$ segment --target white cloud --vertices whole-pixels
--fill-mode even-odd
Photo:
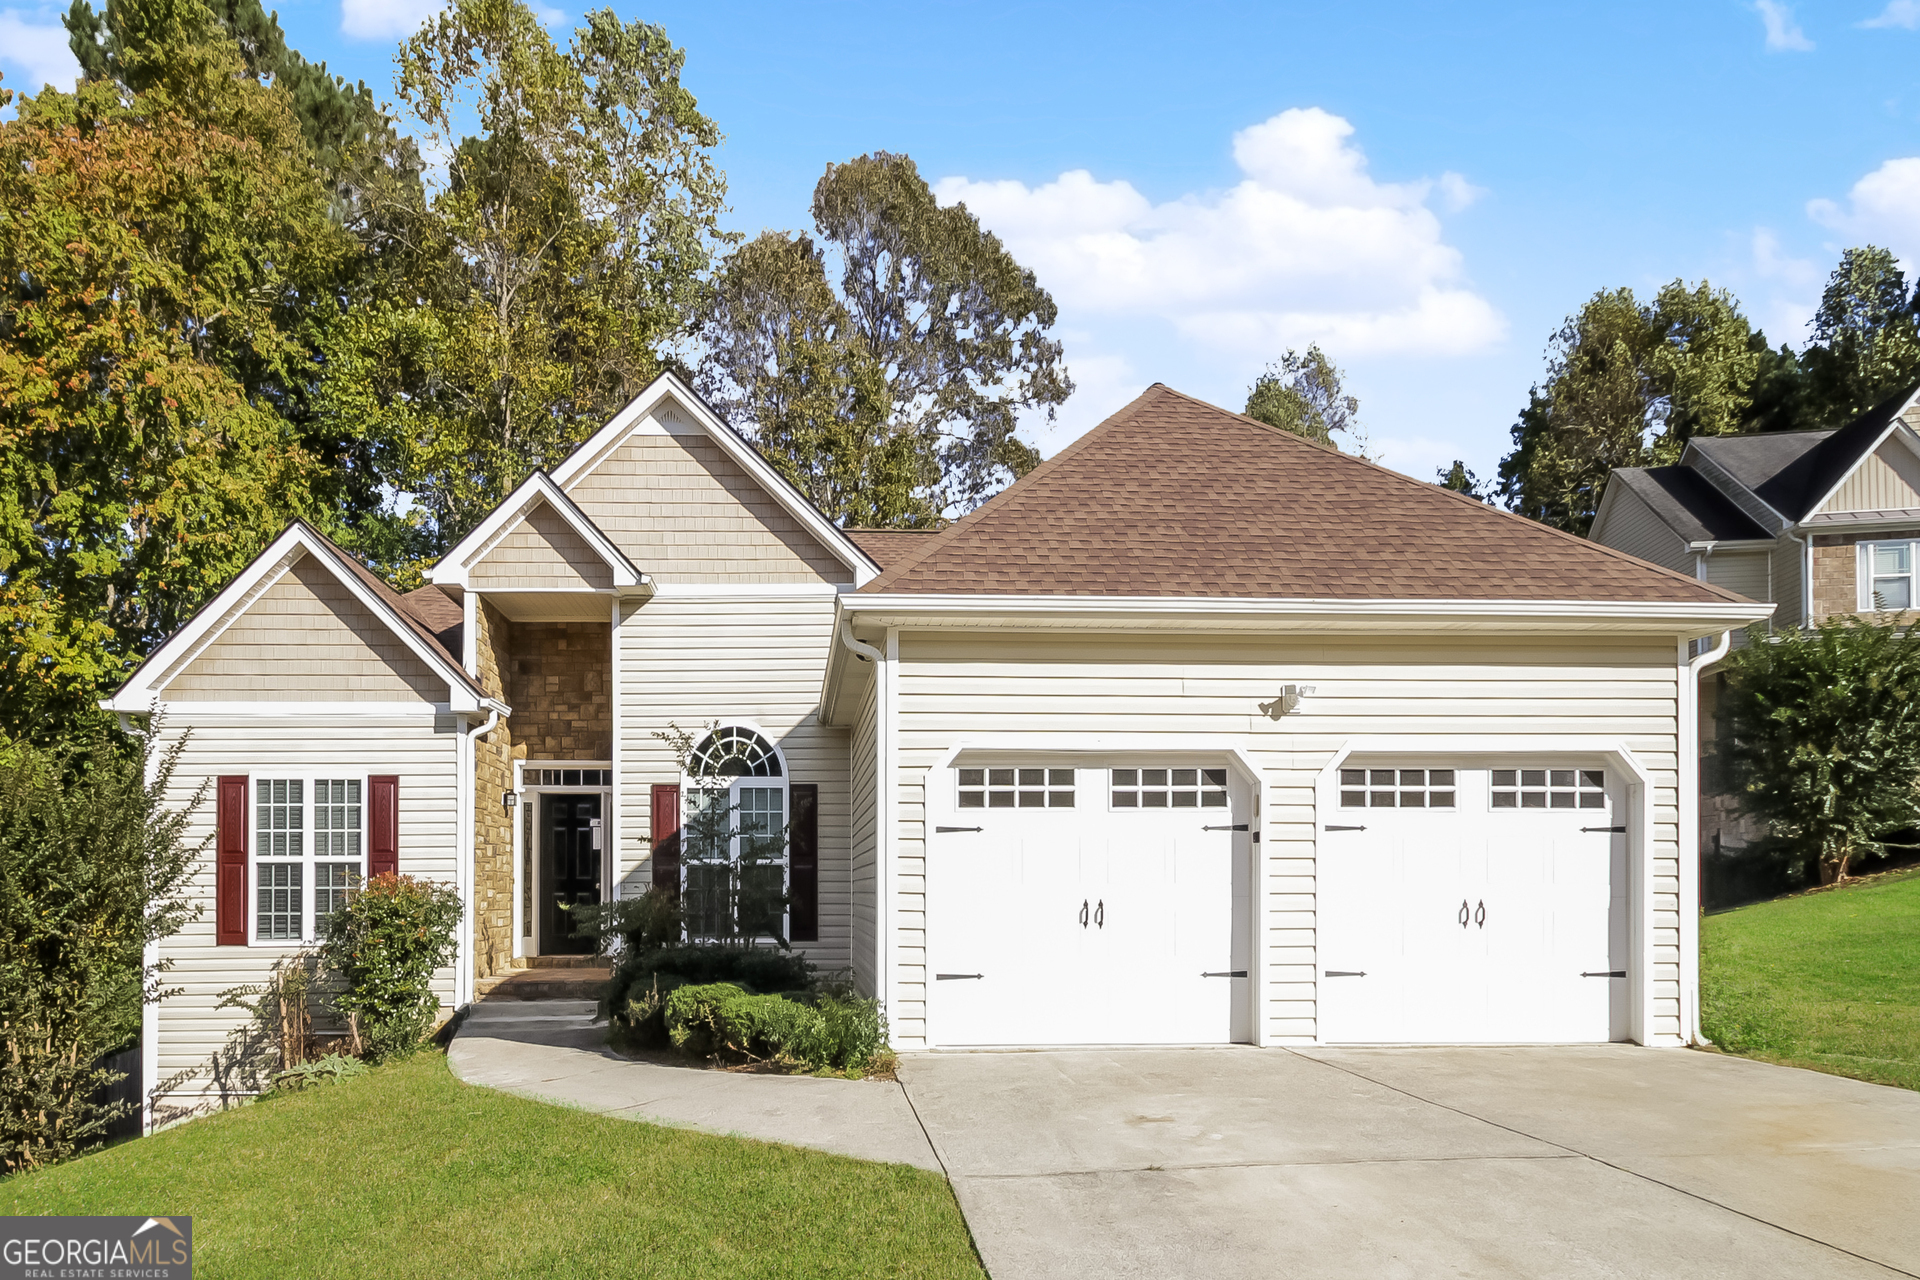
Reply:
[[[1460,174],[1450,171],[1442,173],[1436,185],[1443,205],[1451,212],[1463,211],[1487,193],[1487,189],[1473,185]]]
[[[1765,31],[1765,48],[1772,52],[1810,52],[1814,47],[1793,17],[1791,7],[1780,0],[1755,0],[1754,9],[1761,17]]]
[[[10,71],[18,70],[18,78],[10,77],[12,87],[30,95],[37,94],[47,84],[63,90],[70,90],[79,77],[80,68],[69,46],[67,32],[54,11],[42,10],[33,13],[17,9],[0,10],[0,61]]]
[[[427,20],[445,7],[445,0],[342,0],[341,32],[354,39],[403,38],[409,36]],[[531,0],[530,7],[543,26],[553,27],[566,22],[566,14],[537,0]]]
[[[1893,250],[1901,258],[1912,262],[1920,252],[1920,157],[1890,159],[1855,183],[1850,191],[1846,208],[1826,198],[1809,201],[1806,212],[1816,223],[1846,235],[1854,243],[1873,243]]]
[[[1749,315],[1776,346],[1783,341],[1798,345],[1806,340],[1806,327],[1817,309],[1825,278],[1823,268],[1811,259],[1793,257],[1784,251],[1778,236],[1768,228],[1755,228],[1748,241],[1750,259],[1747,270],[1754,282],[1740,291],[1748,300]]]
[[[1877,16],[1857,24],[1864,28],[1892,28],[1897,27],[1909,30],[1920,28],[1920,0],[1890,0],[1885,10]]]
[[[1460,252],[1443,242],[1440,221],[1426,203],[1437,185],[1442,202],[1457,209],[1480,193],[1456,174],[1436,182],[1382,183],[1369,176],[1365,155],[1350,142],[1353,125],[1318,108],[1292,109],[1234,135],[1232,153],[1245,178],[1227,191],[1188,195],[1156,206],[1125,180],[1102,182],[1081,169],[1042,185],[948,177],[934,187],[943,204],[963,201],[1054,294],[1067,318],[1153,317],[1224,355],[1275,357],[1286,347],[1321,341],[1337,360],[1368,354],[1459,354],[1483,349],[1503,335],[1505,322],[1493,306],[1465,283]]]

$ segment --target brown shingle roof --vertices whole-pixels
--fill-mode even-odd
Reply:
[[[1269,598],[1523,600],[1706,603],[1740,602],[1740,596],[1321,446],[1157,385],[981,508],[929,539],[920,554],[892,564],[862,591],[1106,596],[1119,595]]]
[[[941,531],[936,529],[869,529],[853,528],[844,530],[844,535],[884,571],[916,555],[930,545],[930,540]]]

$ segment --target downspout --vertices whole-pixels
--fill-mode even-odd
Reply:
[[[876,705],[875,760],[875,992],[884,1013],[892,1014],[889,1007],[892,945],[890,909],[892,839],[887,838],[893,808],[890,799],[895,781],[889,777],[887,747],[890,736],[886,700],[886,658],[881,650],[854,637],[849,620],[842,616],[835,633],[842,644],[860,660],[875,663],[875,701]]]
[[[1811,534],[1788,532],[1787,537],[1800,541],[1802,545],[1801,566],[1801,612],[1800,625],[1804,627],[1813,624],[1813,605],[1811,590],[1813,547]]]
[[[454,1009],[462,1008],[473,999],[474,944],[473,940],[475,855],[476,828],[474,807],[477,802],[477,762],[475,752],[477,738],[497,727],[501,714],[501,705],[488,698],[481,704],[489,710],[486,721],[463,730],[459,743],[457,764],[459,783],[457,791],[459,847],[458,872],[462,904],[462,921],[459,941],[454,998]]]
[[[1701,670],[1725,656],[1731,647],[1731,631],[1725,631],[1713,648],[1689,659],[1690,641],[1678,641],[1684,687],[1681,693],[1681,721],[1682,749],[1677,753],[1681,772],[1681,801],[1678,814],[1681,863],[1680,894],[1682,1033],[1690,1045],[1708,1045],[1701,1029],[1699,987],[1699,944],[1701,901],[1699,768],[1700,764],[1698,683]],[[1687,874],[1687,861],[1691,861],[1693,874]]]

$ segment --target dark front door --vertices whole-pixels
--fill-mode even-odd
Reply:
[[[594,951],[593,939],[571,937],[576,927],[566,908],[576,904],[594,904],[600,902],[600,875],[602,856],[599,839],[602,798],[598,795],[543,794],[542,799],[542,830],[543,838],[540,951],[544,954],[584,954]]]

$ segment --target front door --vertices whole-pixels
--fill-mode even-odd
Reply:
[[[542,881],[538,895],[541,903],[540,948],[542,954],[586,954],[594,951],[594,939],[572,937],[575,927],[568,908],[582,904],[597,904],[600,900],[601,847],[601,795],[542,794]]]

